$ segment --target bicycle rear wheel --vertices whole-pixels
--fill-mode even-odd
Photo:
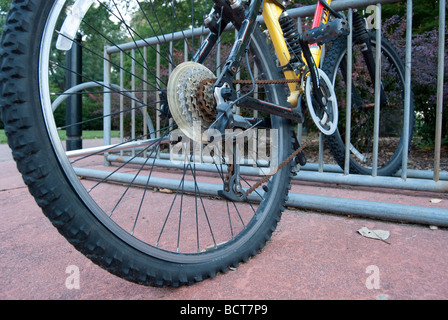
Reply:
[[[209,12],[213,2],[117,1],[77,1],[31,0],[14,2],[9,14],[1,48],[2,116],[9,142],[19,169],[32,194],[45,214],[70,243],[97,264],[114,274],[137,283],[158,286],[176,286],[193,283],[226,271],[253,256],[266,244],[279,220],[288,191],[291,166],[286,166],[270,179],[265,189],[254,192],[247,202],[232,202],[217,196],[217,191],[222,189],[229,163],[227,158],[212,153],[198,156],[188,140],[183,140],[183,160],[178,158],[170,139],[177,122],[168,119],[166,91],[170,72],[178,65],[192,56],[206,30],[201,28],[194,38],[190,30],[201,25],[205,13]],[[268,174],[269,165],[286,159],[292,152],[292,128],[286,119],[271,117],[268,133],[263,136],[268,147],[265,158],[258,160],[259,149],[246,159],[250,165],[245,172],[255,171]],[[248,67],[243,63],[238,75],[243,79],[255,74],[260,79],[277,79],[281,77],[262,32],[257,29],[252,37]],[[93,141],[84,140],[82,149],[67,151],[59,133],[78,125],[85,129],[104,127],[108,147],[89,144]],[[205,121],[214,116],[207,92],[203,98],[207,111],[198,107],[198,83],[191,80],[193,76],[184,76],[184,92],[177,92],[184,113],[197,114]],[[85,121],[63,124],[64,102],[81,96]],[[268,85],[253,92],[259,97],[277,104],[286,104],[285,89],[280,85]],[[74,48],[75,34],[81,34],[84,67],[76,72],[67,62],[68,48]],[[199,70],[208,70],[216,76],[224,60],[216,49],[210,55]],[[107,138],[108,127],[119,128],[120,122],[127,136],[124,140]],[[222,57],[232,44],[234,33],[228,32],[220,37]],[[75,74],[81,82],[69,87],[64,78]],[[255,177],[243,174],[242,179],[248,189],[256,181]],[[237,88],[241,95],[251,88]],[[197,160],[212,159],[208,165]],[[242,110],[249,118],[255,114]],[[158,125],[157,118],[167,116]],[[250,141],[241,143],[247,149]],[[94,116],[86,114],[91,109]],[[179,161],[169,161],[170,156]],[[204,167],[210,171],[200,171]]]
[[[387,39],[383,38],[381,45],[381,84],[385,95],[380,109],[378,150],[379,148],[377,174],[381,176],[391,176],[401,167],[404,142],[403,136],[404,114],[404,94],[405,72],[404,65],[397,51]],[[353,74],[350,139],[350,173],[363,174],[372,174],[373,158],[375,82],[370,75],[362,53],[363,45],[353,44]],[[325,59],[323,69],[334,84],[340,108],[338,129],[332,136],[325,136],[328,146],[337,163],[344,169],[345,162],[346,102],[347,90],[346,81],[347,67],[346,62],[347,42],[345,38],[341,38],[333,43]],[[411,97],[409,125],[409,143],[412,139],[414,119],[414,105]],[[369,40],[374,54],[376,45],[375,33],[369,32]]]

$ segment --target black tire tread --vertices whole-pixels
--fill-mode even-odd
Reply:
[[[8,141],[18,168],[29,190],[44,213],[61,234],[78,250],[95,263],[111,273],[135,283],[160,287],[189,285],[202,280],[215,277],[219,272],[225,272],[256,255],[265,245],[270,238],[280,219],[288,193],[288,183],[284,183],[283,196],[279,197],[278,212],[271,216],[270,226],[266,234],[257,236],[257,244],[253,244],[237,258],[223,262],[217,260],[213,265],[203,266],[183,266],[181,273],[178,266],[147,256],[133,248],[127,247],[125,254],[116,249],[126,245],[118,239],[97,220],[93,215],[77,214],[83,207],[81,200],[67,193],[66,179],[61,170],[55,170],[59,165],[54,154],[50,157],[51,147],[50,140],[46,131],[39,123],[44,123],[41,111],[32,109],[33,93],[28,90],[37,80],[30,76],[31,61],[35,53],[30,45],[36,35],[35,25],[44,13],[41,4],[49,0],[16,0],[12,5],[7,20],[0,51],[0,97],[2,98],[1,113]],[[151,259],[162,268],[149,268]]]

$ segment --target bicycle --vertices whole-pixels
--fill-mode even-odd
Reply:
[[[67,240],[98,265],[116,275],[140,284],[156,286],[178,286],[197,282],[233,268],[246,261],[264,247],[279,222],[290,187],[290,179],[306,160],[303,151],[307,143],[300,145],[292,124],[302,122],[308,112],[320,132],[324,133],[336,158],[340,162],[344,131],[339,82],[346,77],[345,57],[348,26],[344,15],[331,9],[330,2],[318,0],[312,29],[300,34],[293,19],[287,15],[284,1],[173,1],[168,5],[163,1],[28,0],[14,2],[9,13],[1,47],[1,77],[2,115],[10,147],[24,180],[44,213]],[[68,152],[58,136],[57,99],[86,99],[90,97],[117,107],[94,119],[102,121],[106,129],[120,114],[138,118],[136,111],[142,111],[140,132],[130,127],[131,140]],[[359,14],[355,12],[353,43],[364,43],[362,54],[353,57],[365,55],[368,81],[362,82],[361,90],[353,84],[353,108],[358,114],[358,127],[366,128],[370,118],[364,116],[371,106],[362,100],[371,95],[374,38],[366,29]],[[386,67],[381,96],[382,109],[400,114],[404,68],[394,48],[384,38],[382,45]],[[77,72],[65,61],[77,38],[81,33],[81,46],[87,66]],[[394,145],[392,155],[383,163],[384,171],[395,171],[400,148]],[[357,163],[356,156],[351,160],[352,171],[370,171],[365,159]],[[61,128],[75,131],[93,121],[80,119]],[[76,89],[64,85],[65,74],[77,76]],[[181,48],[171,42],[176,37],[181,39],[187,53],[182,60]],[[222,63],[218,45],[231,51]],[[203,23],[199,36],[193,37],[185,29],[193,30]],[[331,44],[323,64],[321,58],[323,44]],[[202,173],[203,162],[208,162],[214,173]],[[154,127],[150,121],[160,116],[163,125]],[[134,47],[130,54],[121,43],[127,41]],[[175,165],[165,170],[167,154]],[[361,154],[368,143],[353,146]],[[114,50],[119,53],[119,58],[104,54]],[[233,31],[227,31],[232,24],[238,31],[235,40]],[[261,11],[266,27],[257,21]],[[97,76],[104,71],[108,76],[99,81]],[[254,172],[261,173],[261,178],[250,175]],[[161,59],[159,66],[152,62]]]

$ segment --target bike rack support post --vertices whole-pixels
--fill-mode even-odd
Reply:
[[[352,80],[353,60],[353,55],[351,49],[353,45],[353,9],[350,8],[348,12],[348,21],[350,33],[347,38],[347,77],[346,112],[346,125],[345,146],[350,145],[351,133],[350,135],[351,125],[351,120],[352,98],[352,86],[353,78]],[[344,176],[349,176],[350,158],[350,148],[345,148]]]
[[[82,95],[78,94],[74,94],[69,96],[66,102],[66,137],[67,135],[66,146],[67,150],[73,150],[82,149],[82,125],[79,124],[82,122]],[[82,57],[81,36],[79,32],[74,40],[72,48],[67,52],[66,59],[67,64],[66,79],[66,86],[69,88],[73,87],[81,83],[82,79]]]
[[[104,80],[103,78],[104,85],[103,110],[103,114],[104,118],[103,122],[103,126],[104,144],[109,146],[111,143],[111,95],[110,91],[111,81],[111,70],[110,55],[107,50],[107,46],[104,49],[104,59],[103,74]],[[105,154],[104,163],[107,167],[111,164],[107,159],[107,154]]]
[[[444,63],[445,25],[446,9],[446,5],[445,1],[439,1],[439,38],[438,61],[438,73],[437,96],[436,126],[435,149],[434,172],[434,180],[439,182],[440,176],[440,163],[441,145],[442,125],[443,103],[443,93],[444,71]]]
[[[412,54],[411,50],[412,44],[412,11],[413,5],[412,0],[407,0],[407,14],[406,37],[406,43],[405,66],[405,90],[404,113],[404,119],[410,119],[410,112],[411,90],[411,70],[412,64],[411,60]],[[409,132],[410,128],[409,121],[404,121],[403,132],[403,148],[402,165],[402,169],[401,178],[406,181],[407,178],[408,163],[409,141]]]
[[[376,6],[375,17],[376,40],[375,53],[375,96],[374,119],[374,132],[373,153],[372,176],[375,177],[377,176],[378,165],[379,131],[380,105],[381,81],[381,62],[382,64],[381,55],[381,4],[378,3]],[[349,147],[346,145],[346,149]]]

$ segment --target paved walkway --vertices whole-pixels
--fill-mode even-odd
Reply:
[[[0,299],[173,299],[177,300],[218,299],[228,300],[251,299],[390,299],[448,299],[448,231],[442,228],[391,222],[298,210],[286,210],[280,223],[271,240],[261,253],[235,270],[189,287],[161,289],[136,285],[116,277],[96,266],[71,246],[56,230],[45,217],[28,192],[16,168],[7,145],[0,145]],[[303,186],[304,192],[345,196],[350,192],[360,199],[401,203],[414,203],[448,209],[448,196],[443,194],[401,192],[397,193],[348,188],[326,188],[321,185],[308,185]],[[390,231],[389,243],[363,237],[356,231],[363,227]],[[73,270],[79,270],[79,289],[69,289],[65,283]],[[437,204],[430,201],[435,198],[443,200]]]

